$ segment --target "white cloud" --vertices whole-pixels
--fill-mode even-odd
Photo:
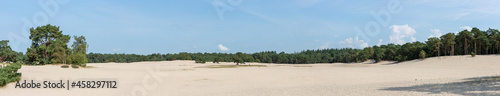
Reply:
[[[471,31],[473,29],[469,26],[464,26],[460,28],[464,29],[468,29],[466,30]]]
[[[390,37],[390,41],[391,43],[400,44],[404,44],[405,42],[404,38],[410,38],[412,42],[413,41],[417,41],[415,40],[417,39],[412,36],[417,32],[415,30],[407,25],[394,25],[390,26],[390,29],[392,29],[392,33]]]
[[[438,37],[442,36],[442,34],[440,30],[438,29],[431,29],[433,30],[429,30],[432,32],[429,37]]]
[[[320,45],[320,49],[325,49],[329,48],[330,42],[328,42],[326,43],[321,46]]]
[[[382,43],[383,39],[379,39],[379,43],[378,41],[377,46],[380,46]]]
[[[220,51],[229,51],[231,49],[228,49],[225,45],[224,47],[221,43],[220,45],[219,43],[218,48]]]
[[[354,48],[363,48],[368,47],[368,44],[363,40],[359,40],[357,36],[355,39],[349,38],[339,42],[339,44],[347,47]]]

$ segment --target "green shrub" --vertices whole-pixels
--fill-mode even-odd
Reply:
[[[0,86],[2,86],[6,85],[7,78],[3,77],[0,77]]]
[[[241,58],[234,56],[232,58],[234,63],[238,63],[235,65],[244,64],[245,64],[243,60]]]
[[[87,62],[88,62],[86,55],[87,54],[78,53],[74,53],[76,54],[72,54],[70,55],[68,60],[67,60],[69,64],[75,64],[80,66],[85,67]]]
[[[67,65],[62,65],[61,68],[69,68],[69,66]]]
[[[201,57],[197,59],[196,58],[195,63],[202,63],[202,64],[206,63],[206,59],[202,57]]]
[[[71,65],[71,67],[75,69],[80,68],[76,65]]]
[[[22,68],[20,63],[14,63],[12,64],[11,64],[5,67],[1,68],[0,69],[0,86],[3,86],[11,82],[19,81],[21,76],[21,73],[17,73],[18,69]]]
[[[422,49],[419,55],[421,59],[425,59],[426,55],[426,52],[423,50]]]
[[[471,52],[471,56],[474,57],[475,57],[476,54],[473,52]]]
[[[223,59],[220,57],[215,57],[213,61],[213,63],[218,63]]]

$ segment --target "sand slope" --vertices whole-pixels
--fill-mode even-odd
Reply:
[[[227,63],[215,64],[211,63],[203,64],[197,64],[192,61],[171,61],[127,63],[93,63],[88,65],[96,68],[65,69],[55,65],[39,66],[23,66],[21,70],[22,74],[22,80],[33,80],[37,81],[50,80],[118,80],[118,89],[80,89],[74,88],[68,89],[14,89],[15,83],[10,84],[0,90],[0,96],[12,96],[16,95],[25,96],[31,95],[80,96],[140,96],[144,95],[157,96],[198,96],[203,95],[244,96],[269,95],[274,96],[279,95],[283,96],[296,95],[322,95],[326,96],[339,95],[421,95],[500,95],[500,55],[481,55],[473,58],[469,56],[449,56],[437,58],[430,58],[423,60],[416,60],[399,63],[383,62],[374,64],[369,62],[359,63],[305,64],[278,64],[246,63],[252,65],[264,65],[268,67],[208,68],[203,67],[218,65],[234,65],[234,63]]]

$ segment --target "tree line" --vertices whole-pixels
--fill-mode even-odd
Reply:
[[[148,55],[126,54],[112,54],[90,53],[87,56],[89,63],[99,63],[112,62],[125,63],[145,61],[160,61],[183,60],[194,60],[198,63],[203,63],[211,61],[214,63],[221,62],[231,62],[240,63],[249,62],[272,63],[302,64],[317,63],[331,63],[340,62],[344,63],[357,62],[362,62],[371,59],[375,60],[377,62],[384,60],[395,61],[401,62],[402,61],[412,60],[421,58],[441,56],[466,55],[473,53],[478,55],[495,54],[500,54],[500,32],[496,29],[489,29],[485,31],[480,30],[474,26],[471,31],[467,30],[460,31],[456,34],[451,32],[438,37],[430,37],[424,42],[417,41],[415,42],[409,42],[401,45],[392,43],[384,45],[366,47],[362,49],[345,48],[306,50],[294,53],[290,53],[271,51],[266,51],[249,54],[247,53],[238,52],[234,54],[230,53],[188,53],[184,52],[173,54],[164,54],[156,53]]]
[[[147,55],[129,54],[109,54],[93,53],[85,54],[88,46],[83,36],[78,37],[74,36],[75,41],[69,49],[67,43],[69,42],[70,36],[62,34],[58,27],[49,24],[47,25],[30,29],[31,35],[32,45],[25,54],[19,52],[9,51],[3,52],[9,54],[0,54],[0,60],[14,61],[21,61],[26,64],[40,65],[57,63],[68,64],[102,63],[109,62],[127,63],[145,61],[160,61],[183,60],[194,60],[198,63],[213,62],[213,63],[224,62],[231,62],[240,63],[249,62],[272,63],[302,64],[317,63],[331,63],[340,62],[344,63],[357,62],[361,62],[372,59],[378,62],[383,60],[396,61],[404,61],[422,58],[440,56],[467,55],[472,53],[480,55],[491,54],[500,54],[500,32],[496,29],[481,30],[475,27],[470,30],[463,30],[455,34],[451,32],[438,37],[430,37],[424,42],[419,41],[406,43],[401,45],[392,43],[384,45],[366,47],[362,49],[346,48],[306,50],[300,52],[290,53],[271,51],[266,51],[254,53],[244,53],[240,52],[234,53],[189,53],[183,52],[171,54],[164,54],[156,53]]]

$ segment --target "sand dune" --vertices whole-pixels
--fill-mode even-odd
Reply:
[[[390,62],[372,63],[368,62],[358,63],[309,64],[280,64],[248,63],[244,66],[230,66],[235,64],[225,62],[216,65],[212,63],[202,64],[197,64],[192,61],[172,61],[125,63],[95,63],[87,64],[95,68],[65,69],[57,65],[37,66],[24,66],[19,70],[22,74],[22,80],[42,81],[47,80],[67,80],[71,81],[84,80],[117,80],[118,84],[116,89],[80,89],[76,88],[64,89],[23,89],[15,88],[15,83],[11,83],[0,89],[0,95],[7,96],[49,95],[62,96],[140,96],[144,95],[159,96],[210,96],[214,95],[233,96],[250,96],[269,95],[274,96],[279,95],[283,96],[296,95],[322,95],[326,96],[349,95],[422,95],[500,95],[500,55],[480,55],[473,58],[469,56],[449,56],[428,58],[424,60],[416,60],[399,63]]]

